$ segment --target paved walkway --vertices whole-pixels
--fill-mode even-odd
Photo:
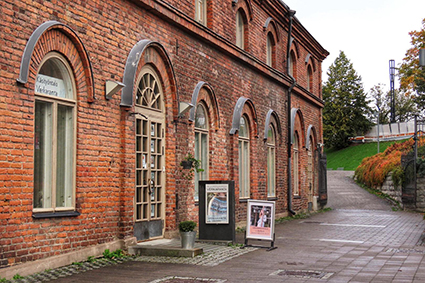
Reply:
[[[307,219],[293,220],[276,226],[276,243],[277,249],[270,251],[261,248],[257,249],[242,250],[237,247],[221,247],[193,259],[186,259],[180,262],[176,258],[140,257],[122,263],[84,272],[53,281],[56,282],[177,282],[327,282],[425,282],[425,246],[422,246],[422,234],[425,228],[425,222],[421,214],[392,210],[389,204],[355,185],[350,176],[353,172],[337,171],[330,171],[328,176],[329,192],[329,206],[334,207],[332,211],[315,215]],[[268,246],[269,242],[262,242],[263,245]]]

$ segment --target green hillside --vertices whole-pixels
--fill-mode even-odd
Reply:
[[[325,150],[327,157],[327,168],[330,170],[336,170],[339,168],[345,168],[342,170],[349,170],[354,171],[360,164],[364,158],[377,154],[377,145],[376,141],[371,143],[365,143],[361,144],[353,145],[347,148],[340,150]],[[382,152],[389,146],[396,141],[388,141],[386,142],[380,142],[380,152]],[[402,142],[401,140],[396,142]]]

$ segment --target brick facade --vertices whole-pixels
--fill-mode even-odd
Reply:
[[[132,93],[136,94],[138,74],[147,64],[158,74],[162,89],[164,106],[165,134],[164,237],[174,236],[178,222],[187,219],[197,219],[198,207],[194,201],[194,183],[182,177],[180,163],[188,153],[194,151],[194,124],[187,113],[179,117],[179,102],[190,102],[198,82],[206,83],[196,100],[207,107],[209,126],[209,179],[214,180],[235,180],[236,189],[236,222],[244,223],[246,215],[246,202],[239,200],[238,133],[230,134],[236,103],[241,96],[248,99],[243,109],[250,122],[250,172],[251,198],[267,200],[267,150],[263,138],[267,113],[272,108],[281,127],[276,134],[276,214],[285,215],[287,211],[287,93],[292,81],[286,74],[286,54],[288,31],[287,7],[277,0],[229,0],[207,1],[207,27],[194,20],[194,0],[81,1],[27,1],[5,0],[2,6],[0,69],[0,220],[0,267],[9,267],[27,262],[65,254],[116,241],[125,241],[134,238],[135,165],[135,105],[122,105],[123,91],[117,93],[109,100],[105,98],[105,80],[112,80],[122,82],[130,51],[140,40],[150,40],[138,58]],[[68,60],[76,86],[76,139],[75,210],[80,215],[56,217],[34,217],[33,206],[34,178],[34,157],[35,81],[43,58],[51,51],[58,52]],[[305,147],[308,127],[312,126],[313,150],[322,140],[321,62],[329,55],[295,18],[293,28],[291,51],[295,53],[296,85],[292,93],[292,108],[298,108],[294,131],[301,137],[299,165],[300,197],[293,200],[293,208],[299,212],[308,208],[307,151]],[[17,82],[22,66],[24,52],[34,31],[50,19],[58,22],[41,34],[28,61],[29,76],[26,82]],[[245,29],[245,51],[235,46],[235,13],[240,8],[247,17]],[[266,64],[266,37],[268,32],[273,34],[275,43],[273,68]],[[313,70],[312,89],[308,91],[307,66]],[[313,172],[317,180],[317,165]],[[314,195],[318,194],[315,180]]]

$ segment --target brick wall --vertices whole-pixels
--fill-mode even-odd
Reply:
[[[129,114],[135,109],[122,107],[120,93],[107,101],[104,96],[105,79],[122,81],[127,56],[134,45],[141,39],[147,39],[160,43],[163,51],[154,46],[146,50],[139,63],[139,71],[144,64],[152,64],[160,75],[164,87],[166,130],[166,207],[165,226],[166,234],[175,231],[177,223],[184,218],[197,219],[198,208],[193,201],[193,183],[186,181],[180,174],[179,163],[188,152],[193,152],[194,136],[194,124],[185,117],[178,119],[178,101],[191,101],[193,90],[199,81],[209,82],[217,101],[217,123],[210,131],[210,180],[234,180],[238,191],[238,135],[229,135],[236,102],[241,95],[251,100],[256,111],[249,114],[258,131],[251,134],[251,195],[258,199],[267,199],[266,148],[263,138],[266,115],[270,108],[277,112],[282,128],[277,137],[276,176],[276,212],[282,215],[287,211],[287,174],[286,97],[290,81],[285,72],[287,29],[283,8],[275,1],[238,1],[238,6],[233,7],[230,1],[211,1],[209,8],[213,18],[209,29],[193,21],[193,1],[121,1],[23,1],[5,0],[1,9],[3,20],[0,27],[2,49],[0,53],[0,123],[2,131],[0,138],[0,266],[4,267],[48,257],[119,239],[127,239],[133,236],[134,212],[135,158],[134,117]],[[82,215],[76,217],[33,219],[32,214],[34,156],[34,83],[40,61],[50,49],[60,52],[69,60],[76,77],[78,93],[77,97],[76,208]],[[328,54],[313,38],[306,39],[307,31],[296,21],[294,25],[294,36],[297,41],[297,80],[299,85],[294,88],[292,104],[303,113],[301,132],[313,125],[317,133],[315,141],[322,141],[321,107],[321,62]],[[66,26],[45,33],[36,47],[30,63],[30,77],[27,84],[17,84],[22,55],[31,33],[47,20],[57,20]],[[234,16],[238,7],[247,7],[249,2],[252,10],[252,20],[248,20],[249,38],[249,53],[234,47]],[[266,66],[264,22],[271,16],[277,21],[276,70]],[[306,148],[300,148],[300,199],[294,201],[294,209],[307,209]],[[315,64],[313,93],[307,92],[306,66],[304,59],[310,53]],[[244,221],[247,207],[236,198],[236,222]],[[176,195],[180,198],[179,210],[176,209]],[[88,68],[86,60],[91,62],[91,72]],[[79,38],[72,37],[72,29]],[[168,62],[164,53],[170,57]]]

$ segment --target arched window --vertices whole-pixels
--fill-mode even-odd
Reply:
[[[292,51],[290,52],[289,61],[289,73],[292,77],[297,78],[296,61],[296,57],[294,51]]]
[[[293,194],[297,196],[299,195],[299,141],[298,134],[296,131],[294,135],[293,152],[293,178],[294,182],[293,183]]]
[[[57,52],[49,52],[41,62],[36,79],[35,88],[35,110],[34,165],[34,195],[33,206],[35,212],[54,212],[58,210],[72,210],[75,206],[75,175],[76,157],[75,153],[76,119],[76,90],[73,72],[67,60]]]
[[[202,24],[206,26],[207,24],[207,0],[195,0],[195,20]]]
[[[238,10],[236,14],[236,45],[242,49],[246,48],[245,47],[245,25],[243,16],[240,10]]]
[[[313,90],[313,74],[312,70],[311,65],[308,65],[307,72],[307,84],[308,88],[307,86],[308,91],[312,92]]]
[[[138,85],[136,96],[136,105],[153,109],[162,110],[163,104],[161,94],[161,88],[160,81],[157,76],[155,71],[150,67],[146,66],[143,72]]]
[[[267,59],[266,61],[267,65],[274,67],[275,67],[274,64],[275,43],[272,33],[269,32],[267,35],[266,52]]]
[[[208,179],[208,163],[209,156],[208,155],[209,150],[208,146],[209,142],[209,123],[207,113],[205,107],[202,103],[199,103],[196,108],[195,125],[195,158],[201,161],[200,168],[204,170],[200,172],[195,172],[195,201],[199,201],[199,188],[198,181]]]
[[[240,198],[250,198],[250,137],[250,131],[247,118],[243,115],[240,120],[239,137],[239,182]]]
[[[267,145],[267,179],[268,197],[275,197],[276,195],[275,182],[276,178],[275,171],[275,159],[276,145],[275,130],[272,124],[271,126],[270,124],[268,132]]]
[[[314,183],[313,185],[313,140],[311,136],[310,136],[309,140],[308,155],[308,161],[307,174],[309,190],[309,201],[312,201]]]

